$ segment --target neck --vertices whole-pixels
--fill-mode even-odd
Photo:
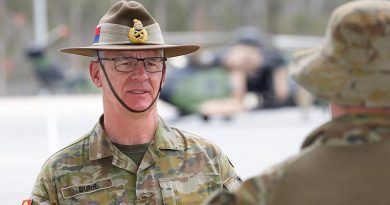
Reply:
[[[113,109],[114,106],[104,106],[104,128],[110,140],[116,143],[121,144],[129,145],[134,144],[140,144],[149,143],[153,139],[158,123],[158,117],[156,104],[147,111],[140,113],[133,113],[126,110],[121,106],[117,106],[117,110]]]

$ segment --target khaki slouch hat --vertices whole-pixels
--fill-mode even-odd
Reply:
[[[329,21],[323,44],[319,47],[305,50],[297,54],[290,66],[290,71],[294,79],[302,86],[317,97],[326,99],[344,105],[356,105],[370,107],[386,107],[390,106],[390,2],[375,0],[360,0],[344,4],[334,10]]]
[[[147,11],[142,4],[134,1],[126,1],[122,0],[114,4],[101,19],[95,31],[94,42],[92,46],[74,47],[61,49],[60,51],[66,53],[92,57],[96,55],[96,50],[134,50],[157,49],[163,49],[164,53],[167,58],[191,53],[199,49],[199,46],[190,44],[186,45],[174,45],[166,44],[163,39],[159,25],[151,15]]]

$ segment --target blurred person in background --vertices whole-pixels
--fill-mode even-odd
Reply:
[[[251,27],[244,27],[237,29],[237,41],[219,57],[219,63],[222,67],[226,68],[230,79],[231,89],[231,96],[227,98],[209,100],[203,103],[200,107],[200,111],[204,116],[217,115],[229,116],[236,113],[248,110],[259,109],[276,108],[286,106],[291,106],[295,104],[293,99],[294,91],[293,87],[288,78],[286,66],[286,60],[282,53],[269,43],[269,40],[255,28]]]
[[[298,154],[266,171],[262,174],[246,181],[239,189],[230,193],[226,192],[218,193],[208,200],[207,204],[226,204],[297,205],[343,205],[390,204],[390,196],[387,192],[390,188],[390,182],[386,179],[390,177],[390,43],[390,1],[380,1],[360,0],[343,4],[334,10],[328,24],[324,44],[320,47],[304,51],[298,54],[291,65],[291,71],[294,79],[302,86],[315,96],[330,101],[331,121],[321,126],[307,136],[302,146],[302,151]]]
[[[80,72],[75,73],[74,72],[72,76],[71,73],[67,73],[65,69],[58,63],[50,60],[46,53],[46,48],[41,46],[33,45],[26,48],[26,54],[31,62],[35,73],[38,80],[40,84],[40,94],[44,94],[48,93],[52,94],[57,93],[61,91],[73,92],[77,92],[78,90],[82,90],[89,87],[89,83],[85,74]]]
[[[63,69],[57,64],[52,63],[48,58],[45,52],[45,49],[39,46],[31,46],[26,49],[26,53],[29,59],[32,63],[35,73],[40,83],[42,88],[49,90],[53,93],[59,86],[59,84],[63,84],[65,80],[65,74]]]
[[[192,134],[168,126],[164,120],[158,115],[156,103],[165,79],[165,64],[166,58],[188,54],[198,50],[198,45],[169,45],[164,43],[159,26],[154,19],[140,3],[132,1],[119,1],[113,5],[101,19],[96,29],[93,46],[68,48],[61,50],[62,52],[96,58],[90,62],[89,70],[91,79],[96,87],[101,88],[104,113],[91,131],[80,139],[51,156],[44,164],[33,189],[31,198],[24,201],[23,204],[186,204],[199,204],[215,190],[230,190],[239,185],[240,180],[228,159],[219,148],[205,140]]]

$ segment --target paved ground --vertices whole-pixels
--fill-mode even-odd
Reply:
[[[40,167],[47,157],[60,148],[71,142],[90,130],[96,122],[102,111],[100,97],[96,95],[89,96],[68,96],[0,98],[0,125],[2,141],[0,145],[0,167],[1,171],[0,180],[0,204],[19,204],[23,198],[28,196]],[[313,109],[305,116],[299,109],[291,108],[243,113],[228,121],[219,118],[215,118],[208,122],[203,122],[199,116],[192,116],[176,119],[176,109],[160,104],[159,106],[161,115],[170,121],[171,125],[202,136],[218,144],[234,164],[237,172],[245,179],[254,175],[269,166],[284,159],[298,151],[304,135],[308,134],[311,130],[328,119],[328,114],[325,110]]]

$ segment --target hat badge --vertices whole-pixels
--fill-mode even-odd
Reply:
[[[130,41],[135,44],[144,44],[148,39],[148,31],[147,33],[146,28],[145,30],[141,21],[137,19],[135,19],[133,20],[134,26],[130,28],[128,35]]]

